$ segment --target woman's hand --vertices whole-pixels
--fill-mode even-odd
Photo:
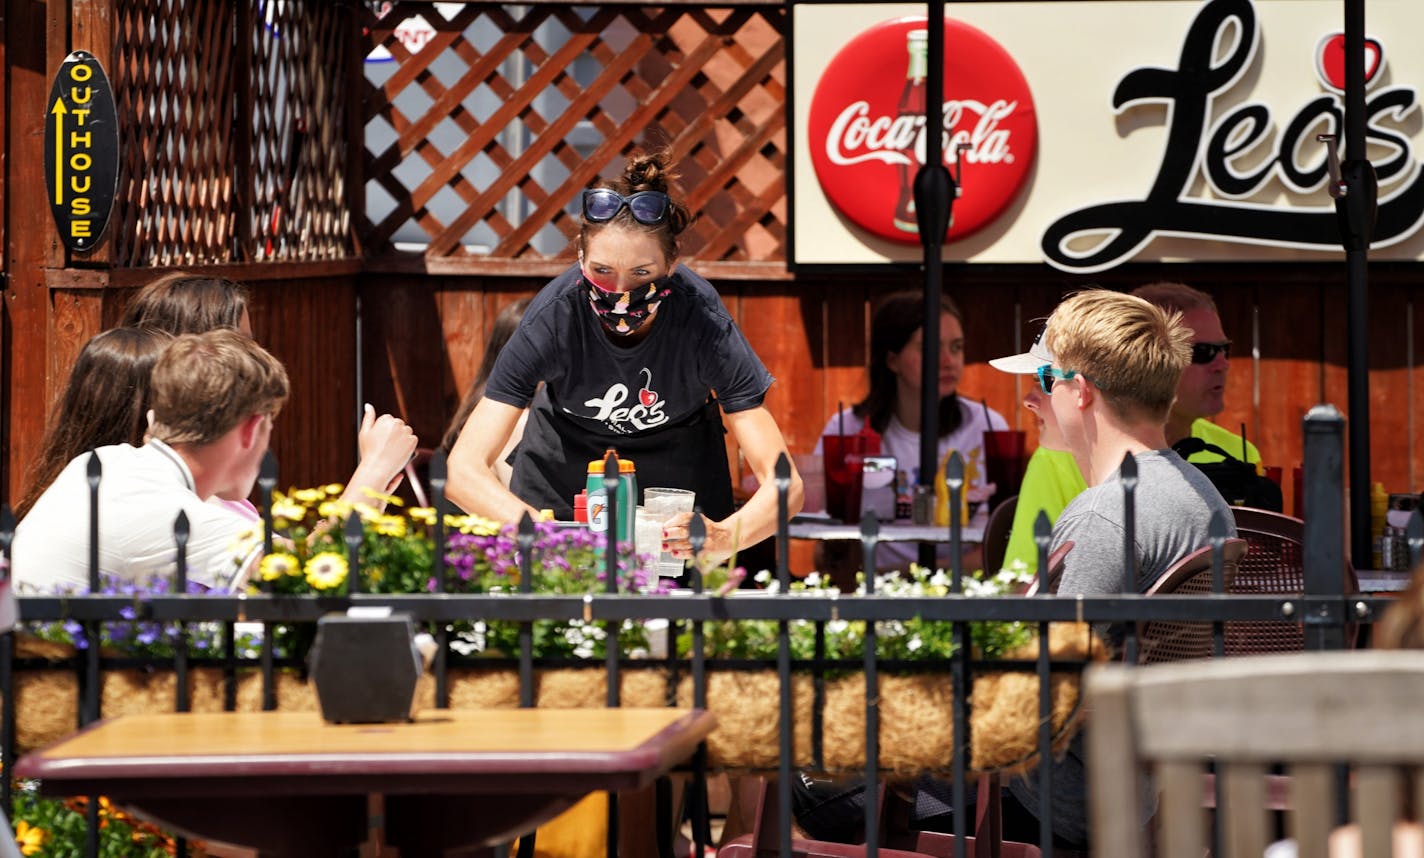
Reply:
[[[730,519],[716,522],[702,515],[706,536],[700,557],[715,563],[722,563],[745,543],[741,542]],[[685,560],[693,557],[689,526],[694,513],[676,513],[663,524],[663,549],[679,560]]]

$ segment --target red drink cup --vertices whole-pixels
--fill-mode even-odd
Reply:
[[[1001,501],[1018,494],[1026,466],[1026,433],[1021,430],[988,430],[983,433],[983,444],[985,455],[987,481],[996,484],[995,492],[989,499],[989,510],[993,509]]]
[[[863,459],[867,455],[879,454],[878,437],[864,433],[846,435],[825,435],[822,439],[827,513],[846,523],[858,523],[860,515]]]

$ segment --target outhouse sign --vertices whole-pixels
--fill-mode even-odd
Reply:
[[[47,105],[45,145],[45,171],[52,211],[62,241],[71,252],[89,252],[97,245],[109,220],[117,187],[119,156],[119,141],[116,107],[109,79],[95,56],[78,50],[64,59],[56,76]]]

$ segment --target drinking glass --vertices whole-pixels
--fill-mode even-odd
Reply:
[[[827,511],[833,516],[848,524],[859,523],[860,515],[864,456],[879,454],[878,437],[864,433],[842,435],[826,435],[822,437],[822,447],[824,459],[824,475]]]
[[[988,509],[993,510],[1001,500],[1018,494],[1026,465],[1025,447],[1027,434],[1021,430],[986,430],[983,435],[986,469],[985,480],[996,485],[994,493],[989,499]]]
[[[660,554],[662,538],[663,518],[649,513],[646,506],[638,506],[636,510],[635,529],[635,551],[640,554]]]
[[[644,503],[643,508],[650,520],[656,520],[658,532],[657,540],[661,542],[662,530],[667,520],[680,512],[692,513],[695,503],[695,491],[668,487],[648,487],[643,491]],[[678,577],[683,573],[683,561],[677,559],[667,552],[661,552],[657,566],[661,576]]]

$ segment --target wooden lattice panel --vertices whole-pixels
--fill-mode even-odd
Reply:
[[[119,113],[122,155],[119,192],[112,224],[115,267],[176,266],[258,261],[326,259],[350,255],[350,233],[344,179],[346,158],[345,77],[351,46],[350,7],[317,0],[235,4],[222,0],[120,0],[115,5],[113,78]],[[306,122],[307,134],[297,134],[298,120]]]
[[[578,194],[601,175],[616,175],[628,153],[668,146],[680,160],[683,192],[699,218],[684,238],[684,257],[729,262],[784,262],[786,237],[783,8],[779,6],[512,6],[401,3],[381,19],[367,13],[368,50],[389,51],[389,64],[367,64],[364,246],[369,254],[394,250],[397,241],[424,248],[426,259],[470,262],[470,270],[499,270],[500,264],[571,258],[578,229]]]

